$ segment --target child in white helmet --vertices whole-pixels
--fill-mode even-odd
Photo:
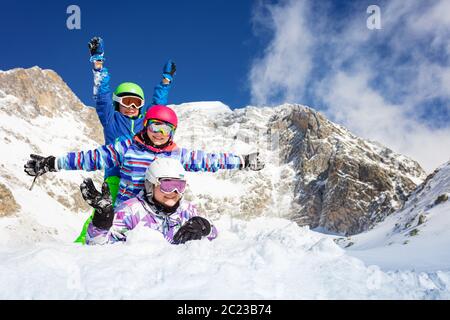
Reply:
[[[145,188],[137,196],[126,201],[114,209],[110,204],[110,193],[105,182],[102,188],[102,194],[96,190],[91,179],[86,179],[80,187],[84,199],[90,204],[95,206],[95,215],[87,230],[86,244],[103,244],[126,240],[128,232],[140,224],[147,228],[161,232],[167,241],[174,244],[179,244],[194,240],[199,240],[206,236],[210,241],[217,237],[217,229],[206,219],[198,216],[198,212],[194,205],[182,199],[186,188],[185,170],[178,160],[171,158],[157,158],[148,168],[145,175]],[[95,197],[97,201],[92,201]],[[100,205],[105,202],[105,206]]]

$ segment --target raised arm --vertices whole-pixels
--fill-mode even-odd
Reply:
[[[92,68],[94,79],[93,93],[94,95],[95,105],[98,116],[103,126],[106,127],[112,119],[114,114],[114,110],[110,87],[109,83],[110,77],[108,70],[104,65],[105,58],[104,57],[104,53],[103,40],[99,37],[93,37],[88,44],[91,56],[90,61],[92,64]]]
[[[172,60],[168,60],[165,64],[163,68],[162,79],[160,83],[156,86],[155,86],[151,104],[148,104],[143,112],[144,113],[153,105],[167,105],[168,101],[168,97],[176,71],[176,64]]]

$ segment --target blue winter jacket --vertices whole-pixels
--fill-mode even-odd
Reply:
[[[143,122],[145,114],[149,107],[157,104],[166,105],[171,84],[163,84],[162,82],[155,87],[151,103],[141,108],[139,116],[135,118],[130,118],[115,110],[112,98],[112,93],[109,84],[110,77],[107,68],[103,68],[99,71],[93,70],[94,76],[94,96],[96,111],[104,130],[105,145],[113,144],[119,139],[124,139],[131,138],[143,128]],[[120,169],[116,167],[105,169],[105,179],[110,176],[120,176]]]

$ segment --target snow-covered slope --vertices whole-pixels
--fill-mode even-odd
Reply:
[[[360,260],[349,256],[330,239],[283,219],[269,218],[259,218],[248,222],[224,217],[216,223],[221,233],[219,238],[211,242],[207,240],[192,242],[178,246],[169,245],[157,234],[142,229],[134,231],[127,243],[107,246],[83,247],[68,243],[47,241],[20,248],[8,246],[0,248],[0,282],[2,286],[0,298],[101,299],[279,299],[450,299],[450,275],[446,272],[425,273],[403,272],[384,272],[375,266],[367,266]]]
[[[348,246],[348,253],[369,263],[375,263],[386,269],[409,269],[421,271],[428,270],[450,270],[450,203],[448,199],[450,195],[450,162],[435,170],[415,192],[411,194],[403,209],[397,212],[368,232],[345,239],[340,240],[341,245]]]
[[[213,241],[198,241],[171,247],[159,234],[138,230],[133,231],[127,243],[96,247],[80,246],[72,243],[89,211],[79,195],[78,186],[84,176],[93,176],[99,186],[102,173],[62,172],[39,178],[32,191],[28,190],[32,180],[22,170],[29,153],[58,155],[73,150],[87,150],[101,143],[101,135],[94,130],[100,126],[92,111],[81,104],[61,79],[52,71],[33,68],[0,72],[0,190],[10,191],[0,193],[0,298],[118,298],[199,299],[227,298],[234,299],[329,299],[346,298],[379,299],[450,299],[450,264],[416,272],[414,262],[398,270],[383,267],[385,260],[370,259],[370,250],[359,258],[352,257],[353,252],[342,248],[333,241],[334,237],[312,231],[307,227],[301,227],[286,218],[298,209],[295,199],[298,178],[294,163],[285,161],[282,148],[268,148],[268,125],[275,114],[301,107],[256,108],[252,107],[232,111],[220,102],[197,102],[173,106],[183,123],[176,134],[178,144],[192,148],[243,153],[261,150],[268,166],[261,172],[246,171],[213,173],[192,173],[188,175],[190,187],[186,197],[197,203],[203,213],[213,220],[219,230],[219,237]],[[387,151],[381,147],[368,155],[375,159],[389,160],[385,166],[409,166],[406,170],[399,168],[396,172],[412,179],[420,176],[420,170],[411,161],[392,154],[377,156]],[[435,250],[432,259],[438,261],[443,252]],[[446,234],[442,233],[435,241],[442,241]],[[361,147],[355,138],[354,150]],[[4,206],[16,202],[16,207]],[[310,164],[316,164],[317,156]]]
[[[32,191],[28,190],[34,180],[23,172],[23,167],[31,153],[42,155],[61,155],[69,151],[93,148],[101,142],[102,138],[98,129],[99,123],[93,110],[84,106],[55,72],[34,67],[30,69],[18,69],[0,73],[0,149],[2,153],[0,160],[0,187],[11,192],[11,196],[6,199],[1,199],[5,193],[0,196],[0,212],[7,216],[0,220],[0,242],[4,245],[11,245],[57,239],[65,241],[72,241],[78,231],[74,226],[79,225],[88,215],[89,208],[80,196],[79,187],[83,177],[89,176],[100,182],[102,173],[61,172],[57,174],[44,176],[37,179]],[[3,212],[2,205],[11,202],[17,203],[17,210],[12,212]]]

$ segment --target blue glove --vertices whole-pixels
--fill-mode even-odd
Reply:
[[[169,59],[166,63],[163,68],[163,77],[168,79],[172,82],[174,74],[176,73],[176,63]]]
[[[89,41],[88,45],[90,52],[91,56],[90,60],[91,62],[98,61],[103,61],[105,60],[103,56],[104,54],[104,49],[103,42],[102,38],[98,37],[94,37]]]

